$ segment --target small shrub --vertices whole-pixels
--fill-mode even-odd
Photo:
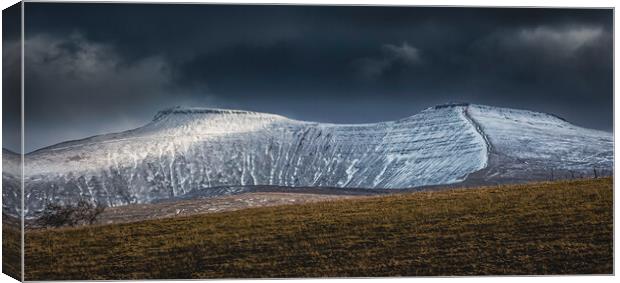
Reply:
[[[74,205],[69,204],[65,205],[50,203],[46,206],[44,210],[40,212],[35,222],[36,225],[42,227],[58,227],[65,226],[88,225],[92,224],[96,221],[98,216],[105,210],[105,206],[99,203],[94,204],[85,200],[80,200]]]

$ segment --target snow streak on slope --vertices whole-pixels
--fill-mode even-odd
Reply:
[[[46,201],[69,202],[81,197],[114,205],[133,203],[145,203],[181,195],[197,190],[226,186],[256,185],[382,188],[405,188],[461,182],[471,173],[484,168],[487,162],[486,145],[472,123],[465,116],[463,107],[428,108],[419,114],[398,121],[370,124],[343,125],[302,122],[275,115],[242,111],[205,109],[170,109],[159,113],[152,123],[135,130],[64,143],[29,154],[26,158],[27,201],[29,209],[40,209]]]
[[[277,115],[244,111],[195,108],[175,108],[162,111],[147,125],[133,130],[66,142],[25,155],[26,212],[29,216],[49,202],[69,203],[82,198],[114,206],[132,203],[148,203],[183,196],[214,196],[238,193],[253,185],[348,188],[393,189],[452,184],[463,182],[486,184],[550,179],[559,174],[582,176],[596,168],[610,172],[613,167],[613,136],[609,133],[576,127],[553,115],[529,111],[465,104],[449,104],[429,108],[416,115],[396,121],[370,124],[341,125],[298,121]],[[19,179],[3,171],[3,180],[10,182]],[[6,212],[13,207],[9,201],[4,207]],[[6,199],[14,199],[8,195],[2,195]]]
[[[18,216],[22,204],[21,183],[21,175],[22,163],[21,155],[4,149],[2,151],[2,193],[3,213]]]
[[[613,137],[611,133],[587,129],[575,126],[556,116],[544,113],[522,110],[475,105],[468,106],[469,115],[479,126],[491,145],[489,166],[486,178],[493,178],[499,181],[512,181],[528,179],[572,178],[584,175],[589,176],[593,175],[593,170],[598,169],[599,173],[606,172],[610,174],[613,167]]]

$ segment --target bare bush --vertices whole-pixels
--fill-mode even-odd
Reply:
[[[35,222],[36,225],[42,227],[58,227],[65,226],[88,225],[92,224],[96,221],[98,216],[105,210],[105,206],[99,203],[94,204],[85,200],[80,200],[74,205],[69,204],[65,205],[51,203],[46,206],[44,210],[40,212]]]

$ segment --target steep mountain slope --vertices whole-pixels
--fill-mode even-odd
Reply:
[[[559,117],[553,115],[524,110],[501,108],[478,105],[468,106],[468,112],[489,144],[489,166],[469,177],[471,181],[482,179],[483,183],[497,183],[518,182],[524,180],[570,179],[606,175],[611,175],[613,166],[613,137],[611,133],[582,128],[571,124]]]
[[[3,212],[9,214],[18,215],[22,204],[21,183],[21,172],[22,166],[21,162],[22,160],[20,155],[9,150],[3,149],[2,152],[2,192]]]
[[[551,168],[588,172],[594,167],[611,169],[613,156],[613,140],[611,134],[579,128],[551,115],[526,111],[465,104],[451,104],[429,108],[416,115],[396,121],[370,124],[342,125],[296,121],[278,115],[232,110],[177,108],[162,111],[146,126],[129,131],[62,143],[25,155],[26,204],[28,213],[39,209],[48,201],[69,202],[81,197],[115,206],[130,203],[148,203],[199,191],[221,195],[239,191],[227,190],[226,186],[272,185],[298,187],[384,188],[395,189],[459,183],[468,179],[486,182],[548,177],[541,172]]]

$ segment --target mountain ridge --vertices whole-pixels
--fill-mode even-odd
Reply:
[[[26,155],[34,153],[43,150],[52,149],[60,145],[88,140],[95,138],[121,134],[130,133],[136,130],[141,129],[155,122],[159,121],[166,116],[170,115],[179,114],[191,115],[192,114],[244,114],[256,116],[264,116],[277,117],[295,122],[321,125],[332,126],[362,126],[383,124],[407,119],[417,114],[394,120],[383,121],[364,123],[342,123],[320,122],[294,119],[283,115],[264,112],[244,110],[220,108],[202,107],[189,107],[175,106],[158,111],[151,120],[146,124],[137,128],[127,130],[115,133],[104,133],[78,139],[65,141],[44,147],[25,154]],[[428,107],[419,112],[418,114],[425,112],[444,108],[464,106],[464,107],[473,106],[485,106],[485,105],[466,102],[451,102]],[[516,110],[547,115],[565,122],[570,123],[569,121],[562,117],[552,113],[522,109],[511,108],[490,106],[491,107]],[[606,133],[611,133],[603,130],[590,129],[588,130],[598,131]],[[577,127],[583,127],[574,125]],[[4,150],[10,150],[2,148]]]
[[[49,201],[68,202],[76,198],[85,198],[115,206],[131,203],[148,203],[217,187],[267,185],[271,186],[397,189],[447,185],[471,182],[485,184],[547,179],[559,174],[588,174],[594,168],[613,168],[613,138],[611,134],[575,126],[554,115],[538,112],[465,103],[452,103],[430,107],[417,114],[394,121],[360,124],[333,124],[293,120],[279,115],[247,111],[204,108],[173,108],[162,110],[145,126],[118,133],[113,133],[62,143],[24,155],[27,203],[36,211]]]

